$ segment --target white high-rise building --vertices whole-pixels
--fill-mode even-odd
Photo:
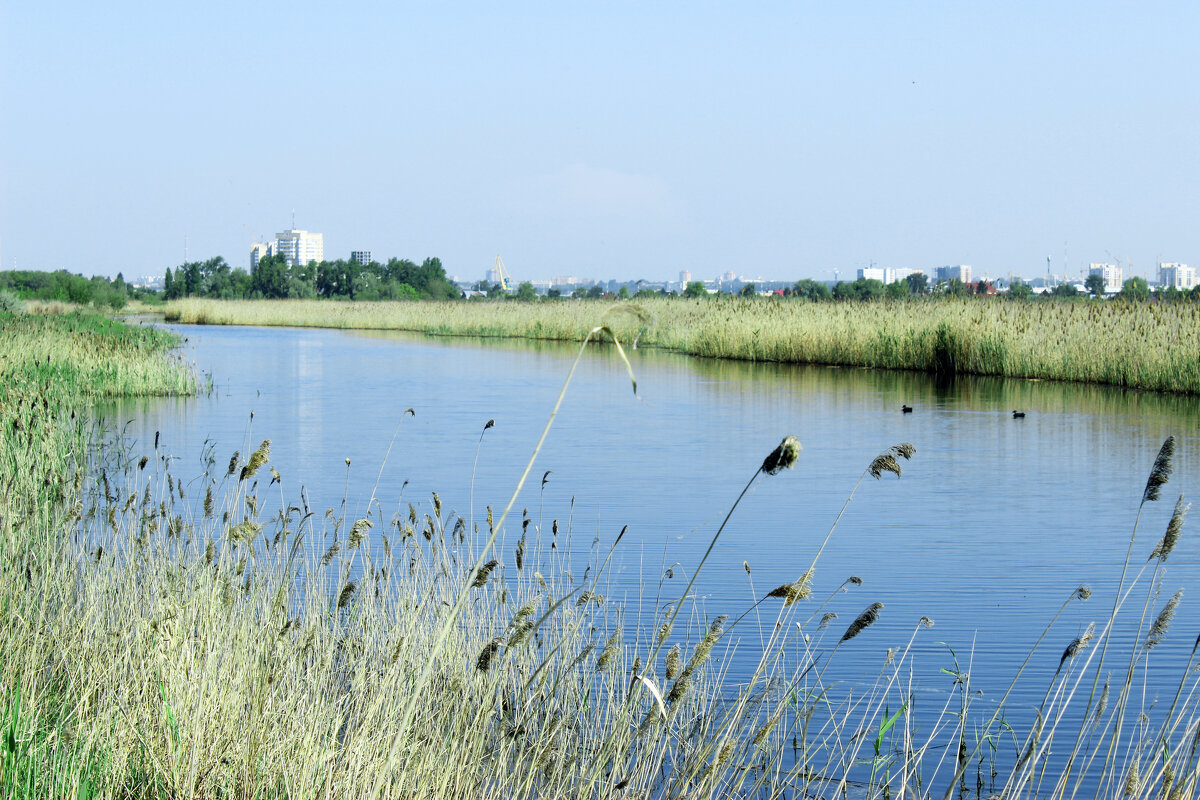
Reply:
[[[857,270],[857,275],[859,279],[872,279],[879,280],[885,284],[889,284],[904,280],[910,275],[923,272],[922,270],[911,268],[891,268],[869,267],[867,268],[861,268]]]
[[[283,253],[289,266],[303,266],[313,261],[323,261],[323,235],[298,229],[290,229],[276,234],[274,241],[270,243],[254,243],[251,248],[251,267],[254,267],[265,257]]]
[[[1104,281],[1106,293],[1116,293],[1121,290],[1123,282],[1123,271],[1121,267],[1103,263],[1092,263],[1089,267],[1089,275],[1100,275]]]
[[[1159,264],[1159,283],[1163,286],[1170,286],[1178,289],[1189,290],[1197,285],[1197,269],[1184,264],[1170,262]]]
[[[303,266],[312,261],[323,261],[323,234],[300,230],[290,229],[276,234],[275,243],[275,253],[281,253],[287,258],[289,266]]]

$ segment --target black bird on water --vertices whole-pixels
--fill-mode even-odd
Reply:
[[[911,406],[902,404],[902,413],[912,413],[913,409]]]
[[[1012,415],[1014,419],[1020,419],[1026,417],[1025,412],[1016,410],[1013,410]]]

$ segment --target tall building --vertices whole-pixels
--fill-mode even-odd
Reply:
[[[364,265],[370,264],[372,260],[372,253],[368,250],[354,250],[356,251],[351,251],[350,260],[359,264]]]
[[[290,229],[276,234],[275,242],[276,252],[281,253],[287,258],[289,266],[303,266],[312,261],[323,261],[323,234],[300,230]]]
[[[1089,275],[1100,275],[1104,281],[1106,293],[1115,293],[1121,290],[1123,282],[1123,272],[1122,267],[1104,263],[1092,263],[1089,267]]]
[[[250,258],[250,267],[252,271],[263,258],[267,257],[273,254],[274,247],[272,243],[255,243],[251,245]]]
[[[692,281],[691,272],[688,270],[681,270],[679,273],[679,281],[681,285],[685,286]]]
[[[283,253],[289,266],[304,266],[310,262],[323,260],[323,235],[298,229],[289,229],[277,234],[272,243],[254,243],[251,248],[251,268],[255,267],[262,258]]]
[[[1159,264],[1159,283],[1163,286],[1168,286],[1180,289],[1189,290],[1197,285],[1197,269],[1181,263],[1168,262]]]
[[[944,280],[948,281],[956,279],[960,280],[964,284],[972,282],[972,274],[970,265],[954,265],[950,266],[941,266],[936,268],[935,275],[935,280],[938,281]]]

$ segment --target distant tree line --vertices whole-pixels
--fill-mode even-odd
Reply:
[[[192,296],[222,299],[249,299],[320,298],[367,301],[380,300],[452,299],[461,296],[458,288],[448,279],[439,258],[427,258],[419,265],[407,259],[391,259],[385,264],[374,262],[366,264],[345,260],[323,261],[291,266],[283,254],[262,258],[249,272],[241,268],[232,268],[219,256],[203,262],[189,262],[167,270],[164,277],[163,298],[169,300]]]
[[[108,308],[116,310],[124,307],[131,296],[140,297],[144,292],[128,285],[120,272],[114,280],[103,276],[88,278],[61,270],[51,272],[28,270],[14,271],[0,271],[0,290],[11,292],[23,300],[57,301]]]
[[[123,308],[129,299],[157,302],[195,296],[222,299],[321,298],[364,301],[383,300],[456,299],[462,293],[447,277],[438,257],[427,258],[419,265],[405,258],[366,264],[345,260],[313,262],[302,266],[289,266],[285,257],[280,254],[263,259],[252,269],[233,268],[221,257],[186,263],[166,270],[162,292],[130,286],[119,272],[113,280],[101,275],[88,278],[65,271],[0,271],[0,289],[23,300],[59,301],[117,309]],[[915,273],[888,285],[874,278],[828,283],[804,278],[776,293],[786,298],[815,302],[862,301],[927,296],[994,296],[994,287],[986,280],[968,284],[956,279],[931,284],[924,273]],[[1038,296],[1029,284],[1017,279],[1010,284],[1004,297],[1017,300],[1041,298],[1078,300],[1088,295],[1103,299],[1106,288],[1100,275],[1088,276],[1082,292],[1072,283],[1062,283]],[[1187,291],[1168,286],[1152,290],[1143,277],[1127,278],[1116,298],[1127,301],[1200,302],[1200,285]],[[479,281],[474,286],[480,298],[527,302],[563,298],[563,291],[555,287],[541,298],[531,282],[521,282],[515,292],[505,292],[500,285]],[[676,295],[668,291],[643,288],[632,294],[625,285],[614,295],[597,285],[574,288],[571,298],[623,300]],[[711,294],[702,281],[691,281],[679,293],[688,298],[707,297]],[[735,292],[744,297],[756,297],[755,283],[746,283]]]

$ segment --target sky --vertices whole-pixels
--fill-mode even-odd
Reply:
[[[565,276],[652,280],[708,279],[726,272],[772,280],[853,278],[857,268],[971,264],[975,275],[1039,277],[1048,270],[1075,278],[1089,262],[1108,262],[1153,278],[1158,261],[1200,263],[1200,5],[1192,3],[938,2],[371,2],[0,2],[0,267],[126,276],[158,275],[184,261],[220,257],[247,268],[251,242],[294,226],[323,234],[327,260],[366,248],[377,259],[438,257],[452,277],[481,279],[499,253],[516,281]]]

